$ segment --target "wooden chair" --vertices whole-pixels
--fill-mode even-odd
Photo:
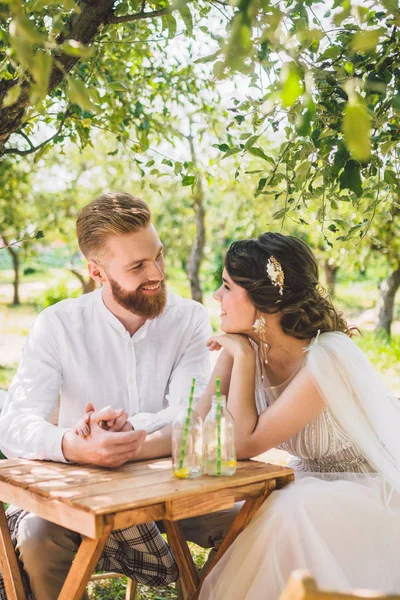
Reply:
[[[137,583],[131,579],[127,578],[128,579],[126,591],[125,600],[136,600],[137,596]],[[104,579],[114,579],[126,577],[124,575],[112,572],[108,572],[106,573],[97,573],[92,575],[90,581],[98,581]]]
[[[378,591],[366,590],[355,590],[351,593],[342,593],[331,591],[323,591],[318,589],[315,581],[311,574],[307,571],[299,570],[292,573],[287,583],[285,588],[280,596],[279,600],[365,600],[365,598],[372,598],[382,600],[400,600],[400,595],[386,595]]]

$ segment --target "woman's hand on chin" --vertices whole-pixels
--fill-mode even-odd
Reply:
[[[252,357],[256,356],[254,350],[247,336],[240,334],[230,334],[226,334],[213,336],[207,341],[206,345],[210,351],[218,351],[222,348],[226,350],[233,358],[245,357],[247,356]]]

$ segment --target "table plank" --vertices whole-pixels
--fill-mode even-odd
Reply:
[[[165,519],[163,522],[169,543],[179,569],[180,576],[182,579],[186,592],[189,596],[189,599],[193,597],[200,582],[198,574],[180,525],[179,523],[175,523]]]
[[[22,508],[25,510],[38,514],[43,518],[55,523],[71,529],[72,528],[77,532],[92,538],[98,537],[102,532],[102,519],[98,519],[89,508],[81,507],[75,508],[69,505],[56,500],[49,502],[48,498],[44,498],[37,495],[22,488],[14,486],[10,483],[0,482],[0,500]]]
[[[67,498],[63,497],[61,501],[69,503],[75,507],[93,511],[96,514],[105,514],[121,510],[126,510],[149,505],[178,498],[189,497],[200,493],[204,494],[223,489],[229,489],[271,479],[285,478],[292,474],[292,469],[270,465],[264,465],[259,468],[253,468],[248,471],[244,470],[230,477],[211,477],[203,476],[196,479],[184,480],[178,480],[171,475],[171,479],[163,483],[152,482],[142,487],[138,488],[133,485],[121,490],[109,488],[108,492],[87,496]]]

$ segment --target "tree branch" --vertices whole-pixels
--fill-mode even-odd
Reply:
[[[7,148],[3,150],[3,154],[16,154],[20,156],[25,156],[35,152],[46,145],[50,142],[61,133],[63,127],[67,117],[70,109],[68,108],[63,117],[57,130],[54,135],[49,138],[36,146],[33,146],[32,142],[24,132],[20,131],[16,132],[27,140],[31,148],[27,150],[21,150],[17,148]]]
[[[17,133],[23,137],[28,143],[30,147],[30,148],[34,148],[33,144],[28,136],[21,130],[16,132]]]
[[[227,2],[225,2],[221,0],[212,0],[213,3],[216,3],[221,5],[225,7],[233,8],[232,5]]]
[[[113,16],[108,19],[108,23],[113,24],[117,24],[119,23],[135,21],[143,19],[153,18],[171,13],[174,7],[170,6],[159,10],[148,12],[141,11],[141,12],[129,15],[117,16]]]
[[[8,235],[4,233],[0,234],[1,239],[3,240],[4,246],[0,248],[0,250],[7,249],[13,256],[16,255],[16,251],[12,247],[23,243],[29,241],[36,239],[40,239],[44,237],[43,232],[44,231],[38,230],[31,233],[32,234],[27,234],[20,239],[10,243],[8,239]]]
[[[12,248],[10,247],[20,242],[9,243],[8,238],[3,234],[1,237],[4,245],[2,249],[7,249],[9,252],[13,257],[17,254],[15,250]]]

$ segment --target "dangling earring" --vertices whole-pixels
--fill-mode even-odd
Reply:
[[[271,348],[270,344],[267,343],[263,338],[265,332],[266,322],[264,316],[260,315],[255,321],[252,328],[261,343],[260,349],[262,360],[264,364],[268,364],[268,354]]]
[[[261,338],[261,334],[264,333],[265,328],[266,324],[265,319],[261,314],[255,321],[252,327],[256,335],[260,338]]]

